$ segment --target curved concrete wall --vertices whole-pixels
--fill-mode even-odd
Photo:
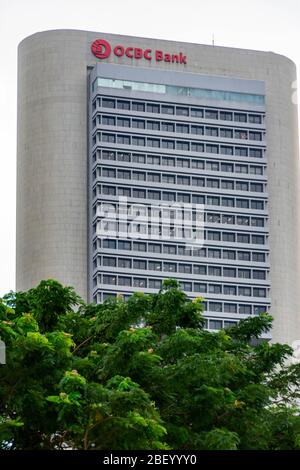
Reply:
[[[90,46],[94,39],[104,36],[113,46],[122,43],[131,46],[163,49],[167,51],[182,51],[187,57],[186,72],[263,80],[266,84],[266,96],[270,231],[271,265],[271,285],[272,313],[275,318],[273,336],[275,340],[291,341],[300,338],[299,261],[299,176],[297,107],[292,101],[292,84],[296,77],[295,66],[288,58],[272,53],[175,42],[72,30],[59,30],[38,33],[25,39],[19,47],[18,106],[18,162],[17,205],[17,290],[31,288],[42,279],[51,277],[74,286],[83,297],[87,298],[87,109],[87,68],[94,65],[97,60],[91,53]],[[183,65],[124,58],[118,58],[112,55],[104,62],[180,71]]]

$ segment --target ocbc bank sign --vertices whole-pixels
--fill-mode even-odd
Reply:
[[[97,39],[92,43],[91,48],[92,53],[99,59],[105,59],[109,57],[112,53],[119,58],[124,56],[130,59],[144,59],[150,61],[154,60],[159,63],[160,61],[172,63],[187,64],[187,57],[180,52],[175,54],[167,53],[161,50],[143,49],[139,47],[128,47],[121,45],[116,45],[113,49],[107,40],[101,39]]]

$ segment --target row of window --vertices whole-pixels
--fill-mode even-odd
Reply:
[[[130,198],[149,199],[160,201],[175,202],[201,204],[211,206],[216,206],[233,207],[245,209],[264,210],[266,201],[255,199],[246,199],[230,197],[224,197],[200,194],[181,193],[173,191],[158,191],[127,187],[103,185],[97,184],[93,191],[93,198],[98,195],[117,196],[121,196]]]
[[[218,188],[229,190],[241,191],[260,192],[264,192],[266,185],[263,183],[234,180],[195,176],[191,177],[186,175],[177,175],[170,173],[147,172],[143,171],[111,168],[107,167],[99,168],[93,172],[93,179],[97,179],[95,177],[112,178],[141,181],[145,181],[153,183],[161,183],[176,185],[195,186],[199,187]]]
[[[200,247],[188,247],[185,245],[180,245],[164,243],[157,243],[125,240],[103,239],[104,240],[98,239],[94,244],[93,248],[94,250],[102,248],[105,249],[117,249],[123,251],[136,251],[140,252],[172,255],[215,258],[244,261],[266,263],[266,253],[259,251],[238,250]],[[126,267],[131,268],[131,258],[120,258],[120,262],[118,258],[118,267]],[[96,267],[97,263],[93,266]]]
[[[92,110],[95,111],[97,107],[130,111],[172,115],[200,118],[219,120],[240,122],[244,123],[259,124],[263,123],[263,115],[257,113],[235,112],[227,110],[216,110],[218,109],[190,106],[175,106],[172,104],[163,104],[152,102],[146,102],[137,100],[131,101],[132,100],[117,99],[97,96],[97,97],[92,104]]]
[[[204,135],[214,137],[219,137],[229,139],[234,139],[261,141],[265,138],[262,132],[253,130],[206,126],[179,122],[175,122],[139,119],[120,116],[106,115],[97,115],[93,120],[93,129],[98,125],[114,126],[164,132],[200,135]]]
[[[123,235],[127,234],[131,236],[135,235],[139,238],[153,238],[162,237],[165,239],[189,239],[198,240],[223,241],[223,242],[248,244],[265,245],[267,241],[267,237],[264,235],[234,232],[228,232],[216,230],[207,230],[197,231],[193,228],[183,227],[162,226],[154,224],[146,224],[134,222],[129,223],[105,220],[93,225],[94,233],[99,232],[102,236],[106,234],[113,236]]]
[[[232,296],[264,298],[268,297],[268,289],[259,287],[214,284],[210,284],[199,282],[194,282],[192,288],[194,292],[205,294],[224,295]],[[133,287],[145,287],[157,289],[161,289],[163,280],[159,279],[146,279],[138,277],[126,276],[119,274],[118,276],[109,274],[102,274],[102,283],[105,284]],[[98,276],[94,278],[94,287],[96,287],[97,283],[101,283],[101,278],[99,274]],[[214,304],[222,305],[221,303],[217,302]],[[221,306],[220,309],[214,311],[222,311]],[[230,313],[235,313],[237,312],[230,311]]]
[[[133,269],[136,269],[148,271],[154,271],[177,272],[186,274],[203,275],[218,277],[249,279],[255,279],[266,280],[267,276],[266,275],[267,271],[262,269],[234,268],[236,267],[221,266],[198,264],[180,263],[164,262],[156,260],[138,259],[134,259],[132,262]],[[117,263],[117,258],[115,257],[104,256],[105,266],[116,267]]]
[[[261,165],[252,165],[224,162],[218,162],[209,160],[171,157],[167,156],[152,155],[123,152],[116,152],[109,150],[102,150],[102,155],[100,149],[98,149],[93,155],[93,161],[100,160],[102,156],[102,160],[119,161],[127,163],[145,164],[159,166],[161,165],[171,167],[188,168],[211,171],[217,171],[233,173],[238,173],[259,175],[263,175],[265,167]]]
[[[260,217],[252,217],[241,215],[236,215],[229,213],[224,214],[213,212],[204,212],[204,213],[193,211],[192,209],[188,211],[183,208],[181,209],[172,209],[160,207],[133,205],[127,205],[126,210],[126,216],[134,218],[138,217],[141,222],[143,218],[148,221],[158,222],[165,221],[177,223],[181,223],[184,221],[193,221],[200,220],[205,223],[210,224],[240,225],[244,226],[265,227],[266,218]],[[93,216],[108,217],[118,218],[121,212],[124,216],[124,210],[121,211],[120,205],[113,203],[102,203],[93,207]]]
[[[156,148],[160,148],[172,150],[185,151],[226,155],[255,158],[263,158],[264,154],[264,149],[260,148],[245,147],[241,147],[230,145],[219,145],[214,143],[194,142],[165,139],[145,137],[139,135],[117,134],[102,132],[97,132],[93,137],[92,145],[96,145],[97,142],[101,142],[113,144],[129,145]]]

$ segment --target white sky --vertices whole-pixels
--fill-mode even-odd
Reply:
[[[300,0],[122,0],[0,0],[0,194],[0,296],[15,287],[15,229],[16,149],[17,45],[25,37],[38,31],[64,28],[106,32],[207,44],[211,44],[213,32],[216,45],[271,51],[286,55],[296,62],[299,71],[300,63]]]

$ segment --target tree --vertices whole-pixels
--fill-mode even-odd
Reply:
[[[300,449],[299,389],[300,375],[300,364],[287,365],[287,359],[293,354],[290,346],[259,341],[261,334],[271,328],[272,318],[266,314],[245,320],[230,329],[211,332],[204,330],[202,298],[190,300],[174,280],[167,280],[158,294],[146,295],[140,292],[131,296],[127,302],[120,296],[108,299],[101,305],[86,305],[70,287],[64,287],[55,281],[49,280],[26,292],[8,294],[0,301],[0,337],[6,344],[7,364],[0,367],[0,448],[5,449],[218,449]]]

